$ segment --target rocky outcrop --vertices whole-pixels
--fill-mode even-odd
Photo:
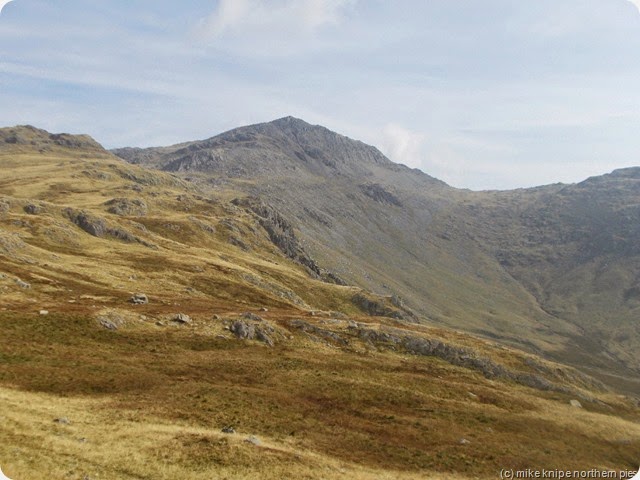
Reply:
[[[125,324],[125,320],[123,316],[116,312],[109,312],[99,315],[96,319],[101,327],[110,330],[116,330]]]
[[[104,219],[93,215],[81,210],[76,210],[71,208],[67,208],[62,212],[69,220],[90,235],[100,238],[109,237],[129,243],[139,243],[151,248],[155,248],[155,246],[139,238],[122,228],[110,226]]]
[[[191,324],[192,320],[190,316],[182,313],[177,313],[172,319],[173,322],[181,324]]]
[[[33,215],[37,215],[41,213],[42,211],[42,207],[38,205],[34,204],[28,204],[24,207],[24,211],[28,214]]]
[[[276,332],[275,328],[271,325],[261,320],[257,322],[253,321],[235,320],[228,329],[239,339],[246,340],[257,340],[262,342],[271,347],[274,346],[274,342],[273,337],[275,336]]]
[[[352,303],[370,316],[380,316],[401,319],[405,318],[405,314],[403,311],[389,307],[382,299],[376,299],[369,297],[362,293],[358,293],[352,297]]]
[[[385,189],[382,185],[378,184],[365,184],[359,186],[362,193],[376,202],[388,205],[392,205],[402,207],[402,202],[392,193]]]
[[[302,320],[296,319],[288,322],[288,326],[302,331],[313,337],[322,339],[331,343],[343,346],[347,345],[348,341],[337,333],[329,330],[318,327]]]
[[[11,208],[11,202],[7,199],[4,198],[0,199],[0,215],[3,215],[9,212]]]
[[[356,326],[351,328],[360,338],[381,346],[389,346],[401,348],[412,354],[416,355],[436,357],[454,365],[479,371],[486,378],[512,381],[536,389],[546,391],[554,391],[564,393],[575,393],[575,390],[563,384],[550,381],[543,376],[525,372],[512,370],[498,363],[487,357],[478,354],[473,350],[444,342],[438,339],[421,337],[398,330],[388,332]],[[564,377],[556,379],[563,382]],[[593,381],[588,386],[593,388]]]
[[[143,304],[148,304],[149,300],[146,294],[142,293],[136,293],[130,298],[131,303],[138,305]]]
[[[245,207],[256,215],[260,224],[267,233],[271,241],[288,257],[305,267],[316,276],[320,277],[322,273],[320,268],[316,262],[306,253],[295,234],[292,224],[286,219],[276,210],[272,207],[255,198],[246,198],[232,200],[233,205]]]
[[[107,211],[110,213],[121,216],[145,216],[148,211],[147,203],[140,199],[119,198],[115,198],[105,203],[105,205],[109,207]]]

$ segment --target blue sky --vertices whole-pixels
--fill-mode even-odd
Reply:
[[[640,164],[640,13],[635,2],[624,0],[201,0],[174,2],[159,0],[16,0],[5,5],[0,16],[0,125],[31,124],[56,132],[89,133],[107,147],[164,145],[208,137],[237,126],[293,115],[377,146],[393,160],[418,168],[457,187],[477,189],[524,187],[556,182],[573,182],[618,168]]]

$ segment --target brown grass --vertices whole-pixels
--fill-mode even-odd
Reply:
[[[310,309],[341,311],[362,322],[350,300],[355,290],[311,280],[302,267],[284,259],[253,220],[220,200],[202,198],[197,190],[168,175],[147,172],[109,158],[82,158],[63,151],[47,157],[21,151],[0,153],[0,192],[12,205],[0,218],[0,231],[20,238],[0,251],[0,407],[0,467],[15,480],[103,478],[134,479],[284,478],[331,479],[497,478],[499,468],[636,468],[640,449],[640,413],[626,401],[613,395],[589,392],[603,403],[584,402],[584,410],[568,407],[569,396],[536,391],[510,383],[486,379],[478,373],[432,358],[416,357],[351,338],[343,349],[287,326],[287,319],[301,318],[322,327],[332,314],[311,315]],[[392,326],[473,349],[511,368],[527,370],[526,355],[458,333],[380,319],[369,327]],[[158,248],[90,236],[72,224],[60,213],[65,206],[86,210],[134,233]],[[275,347],[237,340],[224,328],[226,320],[264,305],[270,310],[260,314],[281,333]],[[120,196],[142,197],[149,206],[149,217],[124,218],[106,213],[104,201]],[[228,232],[217,223],[230,217],[239,224],[250,247],[247,251],[229,243]],[[97,324],[96,315],[113,311],[125,320],[119,331],[107,331]],[[156,325],[179,311],[193,316],[194,324],[182,327]],[[151,297],[149,305],[132,306],[127,299],[138,290]],[[29,216],[21,209],[29,202],[41,202],[45,212]],[[217,228],[207,232],[189,219],[193,215]],[[239,433],[225,436],[220,429],[232,424]],[[260,447],[243,441],[249,434],[260,438]],[[346,320],[333,329],[348,337]],[[31,282],[32,289],[20,289],[15,279]],[[70,426],[52,422],[56,417],[69,417]],[[460,446],[461,437],[472,442]]]

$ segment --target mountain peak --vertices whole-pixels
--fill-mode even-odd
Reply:
[[[271,121],[237,128],[205,140],[156,149],[137,150],[119,149],[112,152],[132,163],[146,163],[168,171],[191,171],[216,172],[230,176],[251,178],[259,176],[298,176],[305,172],[311,175],[325,177],[341,176],[364,181],[369,181],[384,173],[403,171],[407,168],[393,163],[376,148],[332,131],[320,125],[314,125],[293,116],[287,116]]]
[[[291,116],[285,116],[266,123],[268,123],[279,126],[292,126],[309,127],[314,126],[299,118]]]

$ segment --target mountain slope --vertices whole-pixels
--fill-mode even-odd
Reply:
[[[517,192],[486,193],[460,215],[476,218],[472,234],[501,264],[512,275],[534,295],[541,306],[554,317],[566,319],[583,329],[582,342],[587,351],[581,353],[575,344],[569,353],[576,356],[576,363],[590,363],[599,356],[633,367],[637,371],[639,364],[637,352],[640,347],[640,305],[638,298],[640,251],[637,240],[640,235],[640,169],[632,168],[589,179],[576,185],[559,185]]]
[[[239,128],[204,141],[156,149],[113,151],[124,159],[180,174],[197,184],[220,190],[230,189],[261,198],[293,222],[308,252],[320,265],[348,283],[382,294],[397,296],[428,322],[472,331],[585,367],[622,387],[636,391],[640,361],[635,300],[637,253],[633,246],[639,224],[637,206],[640,200],[632,171],[568,186],[559,185],[509,192],[472,192],[454,189],[418,171],[391,162],[371,147],[289,116],[273,122]],[[613,275],[603,290],[591,278],[597,265],[602,265],[600,276]]]
[[[634,469],[640,442],[637,401],[609,392],[600,383],[568,367],[459,332],[421,325],[395,300],[356,288],[322,281],[284,218],[249,198],[237,201],[238,190],[195,184],[166,173],[146,170],[117,159],[85,137],[66,136],[61,144],[49,133],[24,127],[0,130],[0,372],[0,463],[7,476],[24,479],[139,478],[287,478],[334,479],[494,478],[501,468]],[[367,305],[379,315],[371,317],[362,310]]]

